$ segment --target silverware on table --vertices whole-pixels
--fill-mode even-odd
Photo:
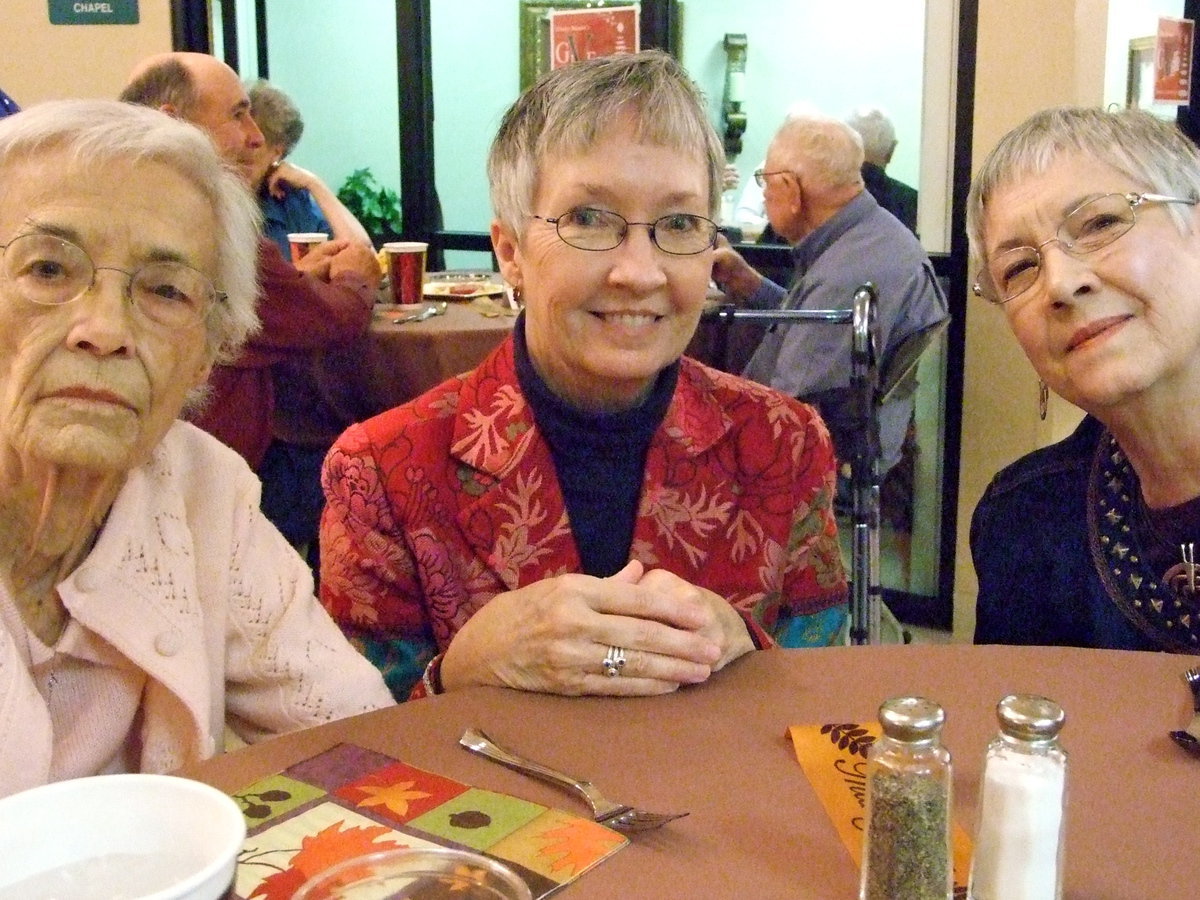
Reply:
[[[1182,677],[1190,689],[1193,697],[1193,708],[1195,714],[1191,722],[1185,729],[1169,732],[1172,739],[1181,747],[1194,755],[1200,757],[1200,667],[1193,667],[1185,671]]]
[[[584,798],[592,808],[594,821],[619,832],[632,833],[655,829],[673,820],[687,815],[687,813],[673,814],[655,813],[607,800],[591,782],[580,780],[545,765],[523,757],[499,746],[478,729],[468,728],[458,742],[467,749],[522,773],[571,789]]]
[[[413,322],[420,322],[432,317],[444,314],[448,307],[448,303],[445,301],[435,303],[431,303],[422,310],[418,312],[398,317],[392,319],[392,324],[403,324]]]

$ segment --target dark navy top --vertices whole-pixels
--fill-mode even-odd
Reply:
[[[594,413],[578,410],[554,394],[540,377],[529,358],[524,336],[523,313],[514,329],[515,364],[520,387],[532,410],[534,420],[549,446],[584,573],[602,578],[614,574],[628,563],[649,445],[674,395],[679,367],[678,360],[661,372],[645,402],[632,409],[609,413]]]

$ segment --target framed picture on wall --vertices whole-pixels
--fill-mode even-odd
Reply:
[[[1156,40],[1153,97],[1156,102],[1180,106],[1188,104],[1190,95],[1192,55],[1194,35],[1194,24],[1193,20],[1159,17]]]
[[[1157,69],[1158,43],[1155,35],[1130,40],[1129,44],[1126,97],[1126,107],[1141,109],[1163,120],[1174,121],[1177,114],[1178,102],[1165,102],[1156,98],[1156,84],[1159,78]]]
[[[520,0],[520,87],[523,91],[542,74],[575,60],[626,52],[635,52],[640,49],[640,3],[607,4],[600,0]]]

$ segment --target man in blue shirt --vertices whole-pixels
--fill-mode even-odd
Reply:
[[[763,184],[765,211],[774,230],[791,244],[795,271],[789,290],[762,276],[729,246],[717,248],[712,277],[730,299],[752,308],[849,309],[857,287],[868,281],[876,286],[879,345],[884,358],[903,338],[948,316],[948,307],[929,260],[913,233],[866,192],[861,172],[864,155],[861,137],[846,122],[813,114],[790,117],[772,139],[763,168],[754,175]],[[775,327],[765,335],[743,375],[817,406],[829,427],[840,459],[848,459],[856,421],[849,404],[852,331],[847,326],[807,322]],[[881,475],[898,463],[914,407],[912,390],[897,389],[880,409]]]
[[[20,108],[14,100],[10,97],[0,88],[0,119],[8,116],[20,111]]]

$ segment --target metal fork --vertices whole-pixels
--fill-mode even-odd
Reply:
[[[468,728],[458,742],[467,749],[522,773],[571,789],[586,799],[593,811],[593,820],[621,833],[633,833],[655,829],[689,813],[671,814],[655,813],[607,800],[591,782],[580,780],[545,765],[523,757],[499,746],[477,728]]]
[[[1195,714],[1190,724],[1183,730],[1171,731],[1170,735],[1175,742],[1193,755],[1200,756],[1200,667],[1191,667],[1183,673],[1182,678],[1190,689],[1193,697],[1193,707]]]
[[[392,324],[403,324],[413,322],[420,322],[432,317],[444,314],[448,307],[447,301],[435,302],[419,312],[398,317],[392,319]]]

